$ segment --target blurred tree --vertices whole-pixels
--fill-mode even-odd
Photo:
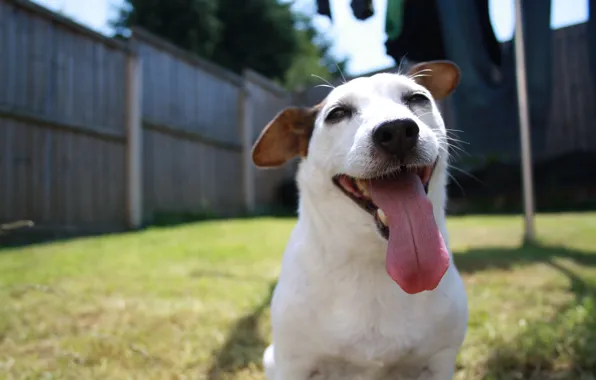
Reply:
[[[345,64],[345,60],[340,62],[330,51],[330,42],[322,37],[306,16],[292,12],[290,3],[281,3],[276,0],[125,0],[125,5],[112,23],[118,35],[123,36],[130,27],[139,26],[177,45],[238,73],[244,68],[250,68],[290,89],[295,89],[303,85],[322,81],[312,75],[328,79],[339,74]]]

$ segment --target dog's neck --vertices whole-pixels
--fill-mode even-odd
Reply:
[[[303,233],[307,234],[310,241],[317,241],[317,246],[337,257],[334,253],[338,250],[345,252],[343,256],[347,259],[358,257],[364,260],[374,258],[375,255],[365,255],[357,250],[367,246],[371,250],[386,250],[387,244],[386,240],[381,237],[377,231],[373,217],[360,208],[334,185],[330,177],[315,166],[305,161],[300,163],[297,175],[297,181],[300,197],[298,213],[299,217],[298,224]],[[448,247],[448,236],[445,228],[446,174],[446,163],[440,162],[437,166],[429,187],[429,197],[433,206],[434,216]],[[325,254],[320,252],[316,254]]]

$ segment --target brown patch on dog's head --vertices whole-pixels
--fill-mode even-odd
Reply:
[[[426,88],[436,100],[440,100],[446,97],[452,93],[458,85],[460,81],[460,71],[458,67],[455,63],[448,61],[431,61],[419,63],[415,65],[409,70],[407,75],[419,84]]]
[[[252,153],[252,160],[257,167],[268,168],[279,167],[296,156],[306,157],[308,152],[308,147],[313,130],[316,117],[321,107],[321,104],[311,108],[293,107],[287,108],[281,111],[264,129],[253,146]]]

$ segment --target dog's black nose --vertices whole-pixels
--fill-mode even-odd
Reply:
[[[419,132],[419,128],[416,122],[412,119],[399,119],[397,120],[387,121],[375,127],[372,133],[373,142],[378,148],[387,153],[402,158],[415,146],[418,140]]]

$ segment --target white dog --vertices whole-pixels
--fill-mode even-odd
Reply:
[[[463,342],[467,324],[467,299],[463,283],[448,249],[445,212],[448,148],[446,129],[435,101],[449,95],[459,83],[459,69],[450,62],[434,61],[416,65],[405,75],[384,73],[352,80],[334,89],[321,104],[313,108],[288,108],[279,113],[265,128],[253,148],[252,157],[256,166],[264,168],[278,167],[296,156],[302,157],[297,176],[299,195],[299,218],[285,251],[279,281],[274,292],[271,308],[273,343],[264,354],[265,373],[269,380],[340,379],[414,379],[445,380],[453,378],[456,356]]]

